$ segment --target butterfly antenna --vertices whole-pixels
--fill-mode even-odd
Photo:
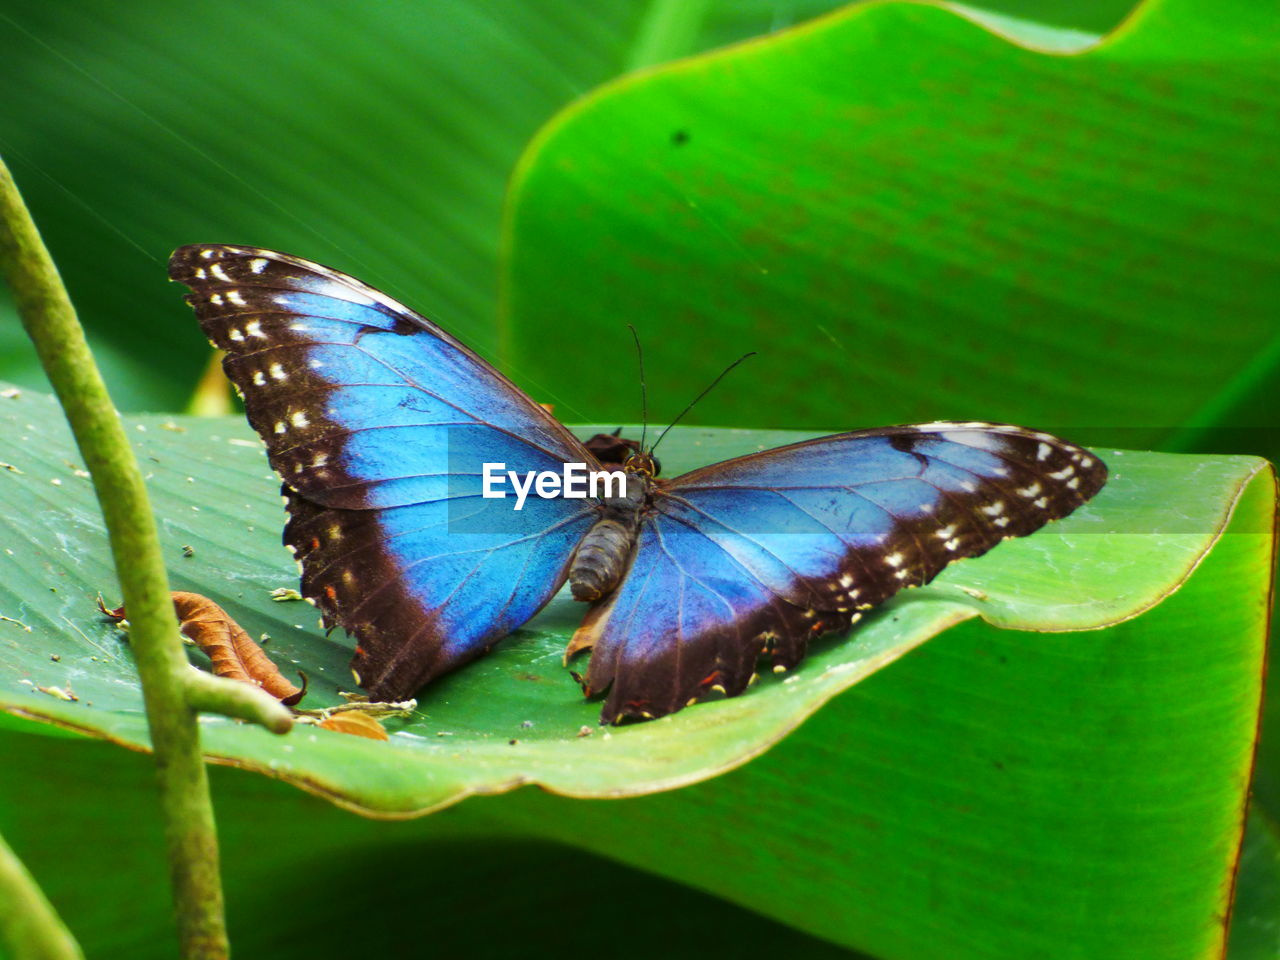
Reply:
[[[635,327],[631,324],[627,324],[633,336],[637,352],[640,383],[642,394],[642,437],[640,443],[640,450],[645,450],[644,444],[647,433],[647,389],[644,372],[642,347]]]
[[[745,354],[732,363],[713,380],[711,384],[707,387],[671,422],[659,437],[649,452],[652,453],[658,446],[669,431],[673,427],[702,399],[722,380],[734,369],[744,361],[756,355],[755,350]]]

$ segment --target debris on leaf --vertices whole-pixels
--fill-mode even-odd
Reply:
[[[71,691],[70,687],[46,686],[41,686],[37,685],[35,689],[41,692],[61,700],[71,702],[76,702],[80,699]]]
[[[582,725],[576,735],[577,737],[582,738],[591,736],[594,732],[593,728],[587,725]]]
[[[299,601],[304,599],[300,593],[295,589],[289,588],[276,588],[271,591],[271,598],[275,601],[280,602]]]
[[[295,709],[295,715],[304,722],[313,722],[317,723],[337,714],[362,714],[375,718],[409,718],[417,708],[417,701],[413,699],[399,702],[391,701],[386,702],[350,699],[347,703],[329,707],[310,709]],[[344,697],[349,695],[339,693]]]
[[[96,606],[100,613],[114,621],[116,625],[122,629],[127,629],[128,625],[123,605],[116,608],[108,608],[103,597],[99,592],[96,599]]]
[[[306,693],[307,677],[300,672],[303,686],[299,687],[287,680],[256,642],[217,604],[200,594],[176,591],[171,595],[183,635],[196,644],[211,659],[214,675],[256,684],[288,707],[297,704]],[[97,607],[106,615],[120,623],[125,617],[125,608],[108,609],[100,596]]]
[[[389,740],[389,735],[379,720],[365,713],[356,711],[340,711],[320,720],[317,725],[324,729],[384,741]]]

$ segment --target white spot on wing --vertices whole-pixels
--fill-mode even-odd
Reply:
[[[977,423],[953,425],[953,429],[942,433],[942,439],[974,448],[992,451],[1004,450],[1005,442],[1002,436],[976,428],[985,428],[987,424]],[[957,432],[955,427],[963,428],[967,432]]]

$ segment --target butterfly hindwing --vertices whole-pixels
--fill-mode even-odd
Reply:
[[[1106,467],[1091,453],[1046,434],[1003,425],[934,424],[849,433],[784,447],[698,469],[658,488],[654,508],[644,519],[632,565],[616,593],[593,608],[570,649],[593,648],[586,686],[593,691],[609,690],[602,717],[605,722],[670,713],[710,691],[739,694],[751,680],[762,653],[776,667],[789,668],[800,661],[812,636],[844,628],[903,588],[926,584],[953,560],[982,554],[1004,538],[1026,535],[1086,502],[1105,483]]]
[[[303,595],[320,606],[326,626],[342,625],[358,639],[354,670],[371,697],[404,700],[430,679],[482,653],[540,609],[563,583],[574,548],[596,517],[596,501],[530,498],[520,512],[509,501],[481,498],[481,463],[500,462],[515,470],[559,470],[565,461],[595,463],[575,438],[492,367],[435,324],[354,278],[295,257],[263,249],[195,244],[174,252],[169,276],[191,288],[190,301],[209,340],[227,352],[223,367],[245,400],[246,411],[283,480],[290,517],[284,536],[303,568]]]

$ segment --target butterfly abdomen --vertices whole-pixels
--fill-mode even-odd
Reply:
[[[648,480],[640,475],[628,473],[625,496],[605,499],[601,517],[592,527],[575,552],[569,575],[571,591],[575,599],[586,602],[598,600],[612,592],[628,568],[635,545],[641,510],[647,497]]]

